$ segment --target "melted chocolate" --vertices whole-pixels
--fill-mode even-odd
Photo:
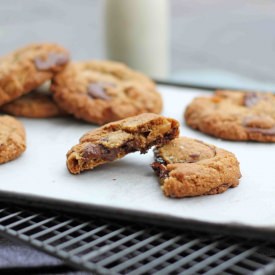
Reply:
[[[102,159],[109,161],[112,161],[116,159],[119,154],[120,150],[115,148],[111,149],[109,149],[102,147],[101,151],[101,155]]]
[[[110,98],[107,94],[105,90],[107,86],[112,86],[114,85],[110,83],[106,83],[102,82],[104,83],[92,83],[88,85],[87,92],[90,97],[94,99],[96,99],[109,100]]]
[[[90,144],[86,146],[84,151],[82,155],[83,159],[86,161],[88,161],[92,158],[99,158],[97,157],[101,156],[101,149],[99,145],[94,144]]]
[[[135,140],[132,140],[128,141],[124,144],[123,144],[121,148],[123,149],[125,153],[129,153],[134,152],[140,149],[136,141]]]
[[[198,153],[192,153],[194,154],[190,154],[189,156],[192,160],[188,162],[197,162],[199,160],[200,154]]]
[[[275,134],[275,127],[273,127],[268,129],[258,128],[247,128],[248,131],[254,133],[259,133],[265,135],[274,136]]]
[[[47,70],[59,65],[65,65],[69,60],[69,56],[63,53],[49,53],[47,59],[41,59],[40,57],[36,57],[34,60],[36,68],[39,70]]]
[[[166,167],[167,163],[161,156],[157,155],[157,151],[155,148],[155,163],[154,161],[151,165],[152,168],[161,179],[167,178],[169,173],[169,172]]]
[[[167,170],[165,165],[160,163],[156,161],[151,164],[151,166],[156,173],[160,178],[160,179],[164,179],[168,177],[169,171]]]
[[[244,96],[244,106],[248,107],[252,107],[258,103],[262,98],[259,94],[255,93],[246,93]]]
[[[116,159],[119,153],[119,149],[109,149],[99,144],[90,144],[88,145],[87,145],[82,155],[82,158],[87,162],[92,159],[98,159],[100,158],[107,161],[112,161]]]
[[[134,141],[128,141],[122,146],[118,148],[108,148],[101,144],[90,144],[86,146],[83,153],[82,154],[82,158],[83,158],[85,162],[89,162],[92,159],[101,159],[107,161],[112,161],[116,159],[120,154],[125,154],[137,151],[138,150],[137,146]]]

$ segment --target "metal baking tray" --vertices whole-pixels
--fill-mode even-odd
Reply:
[[[21,119],[26,126],[27,136],[27,150],[21,157],[14,161],[0,166],[0,199],[26,204],[32,204],[52,208],[84,213],[88,215],[110,216],[122,219],[138,220],[171,226],[192,228],[244,235],[256,235],[260,237],[273,239],[275,235],[275,185],[274,161],[275,144],[248,142],[235,142],[223,141],[200,133],[185,126],[183,118],[183,112],[187,104],[196,96],[211,94],[202,90],[160,86],[160,90],[164,100],[164,108],[163,115],[178,119],[181,123],[181,135],[196,138],[234,152],[239,160],[241,165],[242,178],[239,186],[219,195],[205,196],[192,198],[176,199],[167,198],[162,194],[158,180],[150,166],[153,161],[153,154],[151,150],[145,156],[138,153],[131,154],[122,159],[78,175],[72,175],[68,172],[65,164],[67,151],[74,145],[83,134],[95,126],[70,118],[46,119]]]

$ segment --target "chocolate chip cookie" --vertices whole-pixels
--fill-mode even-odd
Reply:
[[[51,79],[55,73],[63,69],[69,60],[69,55],[67,50],[55,44],[48,44],[32,44],[17,50],[1,58],[0,59],[0,106],[5,104],[38,87],[46,81]]]
[[[115,122],[107,124],[95,130],[89,132],[80,139],[80,143],[72,147],[72,148],[67,154],[67,166],[69,171],[73,174],[77,174],[84,170],[92,169],[99,165],[119,159],[129,153],[139,151],[142,153],[146,153],[149,148],[155,145],[163,145],[179,135],[179,124],[176,120],[151,113],[146,113]]]
[[[238,161],[232,153],[201,141],[184,137],[180,137],[173,140],[162,147],[159,147],[154,150],[155,154],[155,161],[152,165],[153,169],[160,178],[161,187],[165,196],[178,198],[205,195],[219,194],[231,187],[236,187],[239,183],[241,175]]]
[[[162,109],[162,100],[160,95],[156,90],[155,84],[147,77],[139,73],[134,71],[122,64],[113,62],[103,61],[89,61],[85,62],[70,63],[65,70],[55,76],[53,80],[52,89],[54,93],[54,99],[62,108],[76,117],[92,123],[101,125],[110,122],[147,112],[160,113]]]
[[[20,122],[14,118],[13,117],[4,115],[5,116],[0,116],[0,164],[5,163],[14,159],[18,157],[25,151],[26,147],[25,129],[21,122]]]
[[[5,113],[16,116],[32,118],[46,118],[62,116],[66,114],[65,111],[61,110],[59,106],[54,102],[52,93],[46,87],[41,87],[37,89],[25,95],[24,95],[17,99],[0,107],[0,110]]]
[[[235,91],[216,91],[214,95],[210,97],[203,97],[195,98],[191,104],[187,108],[184,115],[187,125],[202,132],[224,139],[233,140],[249,140],[263,142],[275,142],[275,95],[271,93],[262,93]]]

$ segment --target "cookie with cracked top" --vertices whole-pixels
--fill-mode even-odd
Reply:
[[[0,58],[0,106],[13,100],[25,94],[38,87],[45,82],[53,77],[55,73],[59,72],[65,67],[69,60],[69,52],[59,45],[47,43],[42,43],[40,44],[31,44],[25,47],[19,49],[7,55]]]
[[[78,118],[93,123],[101,125],[110,122],[147,112],[160,113],[162,109],[162,101],[161,96],[157,91],[154,83],[144,75],[133,70],[122,64],[108,61],[88,61],[86,62],[80,62],[70,63],[65,70],[56,75],[53,80],[52,89],[54,93],[54,99],[64,110]]]
[[[222,139],[235,140],[249,140],[261,142],[275,142],[275,94],[262,92],[262,93],[235,91],[216,91],[214,95],[210,97],[198,97],[193,100],[186,109],[184,114],[187,125],[204,133],[212,135]]]
[[[55,102],[52,94],[49,90],[47,86],[43,86],[45,87],[40,87],[25,95],[24,95],[17,99],[0,107],[1,111],[8,114],[21,117],[36,118],[45,118],[65,116],[66,112],[62,110]]]
[[[72,147],[67,154],[67,166],[69,171],[73,174],[77,174],[82,171],[92,169],[99,165],[119,159],[125,156],[126,154],[138,151],[145,154],[150,147],[157,145],[163,145],[178,136],[179,132],[179,124],[176,120],[151,113],[143,114],[107,124],[95,130],[86,133],[80,140],[79,144]]]
[[[229,188],[236,187],[239,183],[241,175],[238,161],[232,153],[201,141],[184,137],[178,137],[162,147],[155,148],[155,162],[151,165],[153,169],[160,178],[161,187],[165,196],[178,198],[185,197],[190,197],[204,195],[211,195],[225,192]]]
[[[18,157],[25,151],[26,147],[26,143],[25,130],[23,125],[21,122],[10,116],[4,115],[5,116],[0,116],[0,164],[2,164],[10,161]]]

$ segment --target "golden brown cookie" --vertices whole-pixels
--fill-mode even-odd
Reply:
[[[119,121],[107,124],[95,130],[89,132],[80,139],[80,143],[74,146],[67,154],[67,166],[70,172],[74,174],[80,173],[81,171],[91,169],[99,165],[119,159],[129,153],[139,151],[142,153],[146,153],[149,148],[155,145],[161,145],[165,144],[169,141],[178,136],[179,132],[179,124],[176,120],[151,113],[147,113],[132,117]]]
[[[113,62],[103,61],[88,61],[86,62],[70,63],[65,70],[55,76],[53,80],[52,89],[54,93],[54,99],[62,108],[76,117],[92,123],[95,123],[100,125],[132,116],[147,112],[160,113],[162,108],[162,100],[160,95],[156,90],[154,83],[147,77],[139,73],[134,71],[122,64]]]
[[[187,108],[184,114],[187,125],[202,132],[224,139],[235,140],[250,140],[262,142],[275,142],[275,95],[271,93],[263,93],[232,91],[217,91],[212,97],[201,97],[195,98]]]
[[[68,51],[56,44],[48,44],[32,44],[17,50],[1,58],[0,59],[0,106],[13,100],[25,94],[38,87],[45,82],[53,77],[55,73],[63,69],[69,60],[69,56]]]
[[[16,116],[32,118],[45,118],[56,117],[65,115],[65,111],[61,110],[59,106],[54,102],[52,93],[46,88],[46,90],[41,87],[15,100],[0,107],[0,110],[8,114]]]
[[[180,137],[161,147],[155,148],[155,161],[152,165],[152,167],[160,178],[162,191],[167,197],[174,197],[178,198],[205,195],[219,194],[231,187],[236,187],[239,183],[239,179],[241,175],[239,167],[239,163],[234,154],[227,151],[205,143],[201,141],[184,137]]]
[[[5,163],[14,159],[18,157],[25,151],[26,147],[25,129],[21,122],[20,122],[14,118],[13,117],[4,115],[5,116],[0,116],[0,164]]]

